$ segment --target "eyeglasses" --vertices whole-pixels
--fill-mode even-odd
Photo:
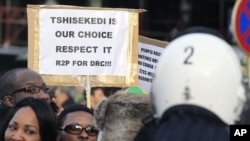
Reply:
[[[84,128],[79,125],[73,124],[72,124],[65,126],[64,130],[63,128],[59,129],[60,130],[61,130],[71,134],[78,135],[79,135],[85,130],[86,133],[90,136],[94,136],[98,135],[98,131],[99,133],[98,129],[92,126],[87,126],[89,127]]]
[[[13,95],[14,93],[21,92],[28,92],[34,94],[39,93],[41,89],[44,93],[49,93],[50,90],[48,86],[44,85],[46,86],[39,87],[41,86],[29,86],[15,90],[7,94],[9,95]]]

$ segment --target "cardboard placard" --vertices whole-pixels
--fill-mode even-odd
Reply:
[[[139,13],[143,11],[139,9],[123,9],[101,8],[85,7],[56,5],[27,5],[28,23],[28,67],[38,72],[43,78],[48,85],[62,85],[66,86],[79,85],[83,85],[89,82],[91,86],[116,87],[123,87],[138,86],[138,49],[138,21]]]
[[[152,85],[153,78],[157,64],[159,58],[165,47],[167,46],[168,42],[158,40],[150,38],[144,37],[145,36],[141,36],[139,37],[138,54],[138,87],[145,91],[147,93],[149,93],[151,88],[151,83]]]

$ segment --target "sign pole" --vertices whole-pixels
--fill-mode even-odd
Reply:
[[[87,81],[86,92],[87,106],[87,107],[91,109],[91,105],[90,96],[91,91],[90,80],[89,75],[87,75]]]
[[[247,53],[246,55],[247,59],[246,66],[246,74],[248,75],[246,75],[248,82],[247,80],[248,86],[249,90],[250,88],[249,78],[250,74],[250,67],[249,69],[250,65],[250,59],[249,61],[250,57]]]
[[[246,53],[243,54],[242,62],[242,66],[240,67],[242,67],[242,71],[243,75],[244,76],[248,79],[247,80],[249,80],[250,73],[249,69],[250,70],[249,66],[250,68],[250,59],[249,61],[250,58],[248,54]],[[245,80],[243,80],[244,85],[248,87],[249,89],[250,87],[249,82],[245,82],[247,81]]]

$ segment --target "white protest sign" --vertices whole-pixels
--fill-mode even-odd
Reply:
[[[133,87],[138,86],[138,33],[139,13],[144,11],[141,9],[128,9],[106,8],[85,7],[61,5],[27,5],[28,27],[28,67],[34,70],[40,74],[48,85],[60,85],[67,86],[88,84],[92,86],[115,87]]]
[[[128,19],[129,21],[128,11],[109,11],[87,10],[57,9],[41,9],[39,13],[40,36],[39,72],[42,74],[74,75],[106,75],[125,76],[127,73],[128,39]]]
[[[157,40],[144,37],[140,36],[139,40],[138,51],[138,86],[147,93],[149,93],[151,88],[153,78],[156,68],[158,60],[160,56],[164,49],[163,46],[164,48],[167,44],[167,42],[165,42]]]

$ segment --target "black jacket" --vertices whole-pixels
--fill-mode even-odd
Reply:
[[[9,110],[10,112],[11,107],[7,106],[0,102],[0,130],[3,123],[4,122],[6,117],[7,117]]]
[[[197,106],[186,105],[182,105],[180,106],[176,106],[166,111],[161,119],[157,125],[157,130],[156,132],[154,141],[229,141],[229,126],[226,124],[214,114],[205,109],[202,108]]]
[[[156,128],[157,130],[156,123],[156,119],[152,116],[154,115],[150,115],[148,116],[143,119],[142,120],[143,126],[139,131],[135,138],[134,137],[134,141],[153,141],[153,140],[155,136]]]

